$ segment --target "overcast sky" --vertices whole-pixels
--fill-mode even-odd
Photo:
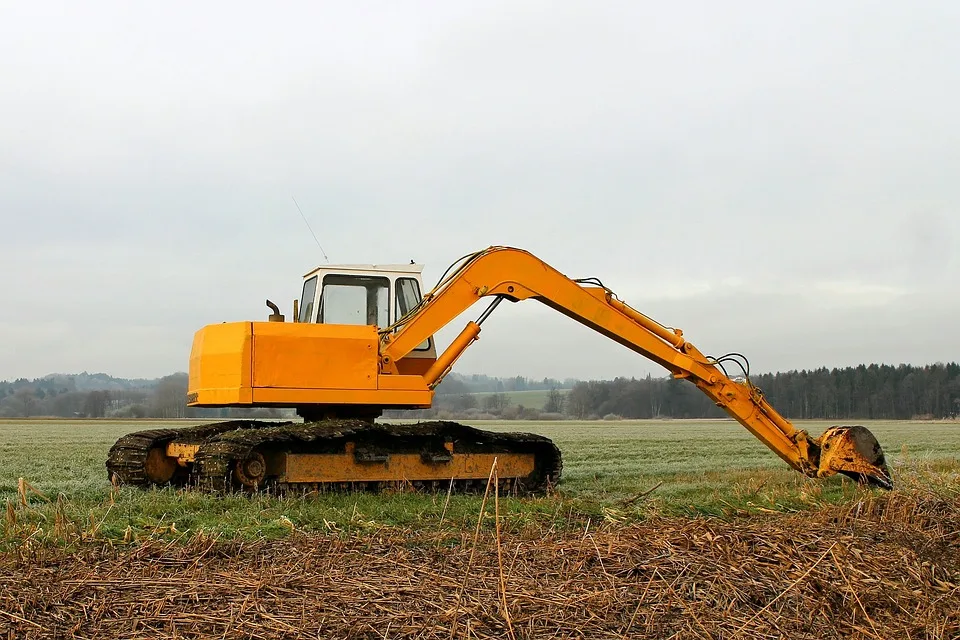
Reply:
[[[149,378],[186,368],[193,331],[208,323],[266,318],[265,297],[280,303],[288,315],[304,273],[324,260],[290,198],[295,195],[332,262],[424,262],[429,285],[458,256],[495,243],[525,247],[571,277],[597,276],[638,309],[674,327],[707,352],[741,351],[759,372],[874,362],[919,364],[960,359],[960,87],[960,3],[956,2],[344,2],[260,3],[0,2],[0,379],[86,370]],[[465,373],[592,378],[662,373],[655,365],[535,302],[500,306],[456,369]],[[461,328],[465,317],[439,337],[444,344]]]

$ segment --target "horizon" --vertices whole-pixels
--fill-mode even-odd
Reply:
[[[942,360],[922,364],[877,362],[861,363],[854,365],[835,367],[822,366],[802,369],[790,369],[774,371],[751,371],[751,376],[771,375],[808,372],[823,370],[831,371],[835,370],[854,369],[864,366],[868,368],[873,366],[898,368],[905,366],[919,368],[957,365],[960,360]],[[104,371],[95,371],[83,370],[76,372],[53,372],[30,378],[22,376],[11,379],[0,379],[0,384],[9,384],[22,380],[33,381],[59,376],[67,377],[83,375],[94,376],[105,376],[114,380],[154,382],[163,378],[175,375],[188,375],[188,371],[174,371],[154,377],[131,377],[111,374]],[[481,376],[493,379],[505,380],[519,377],[535,383],[548,378],[563,383],[567,381],[581,382],[602,381],[610,381],[617,378],[638,379],[645,378],[647,374],[631,376],[612,376],[608,378],[588,378],[572,376],[530,376],[519,373],[512,375],[499,376],[478,372],[463,372],[454,370],[449,374],[466,378],[474,376]],[[670,377],[670,373],[665,370],[659,375],[649,374],[654,377]]]

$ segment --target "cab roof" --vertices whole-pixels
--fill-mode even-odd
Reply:
[[[410,263],[404,264],[332,264],[319,266],[308,272],[303,276],[305,279],[313,276],[319,273],[345,273],[349,274],[360,273],[386,273],[421,274],[424,268],[424,264]]]

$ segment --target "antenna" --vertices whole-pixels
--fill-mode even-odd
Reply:
[[[323,249],[305,216],[295,198],[296,197],[291,196],[299,212],[315,241],[320,249],[325,260],[329,265],[329,259]]]

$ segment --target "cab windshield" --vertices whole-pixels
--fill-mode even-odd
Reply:
[[[329,324],[370,325],[385,327],[389,325],[389,279],[384,277],[333,274],[324,276],[321,293],[317,322]]]

